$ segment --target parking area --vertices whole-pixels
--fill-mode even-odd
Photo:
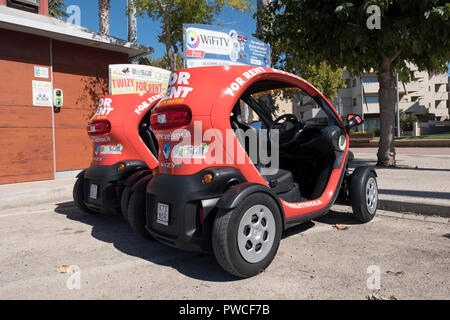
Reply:
[[[212,255],[184,252],[173,249],[157,242],[151,242],[138,238],[120,216],[87,215],[76,208],[72,201],[56,204],[48,203],[31,207],[0,210],[0,299],[227,299],[365,299],[369,296],[388,299],[450,299],[450,227],[448,223],[417,220],[391,217],[388,212],[383,212],[368,224],[360,224],[348,215],[349,208],[337,206],[327,215],[316,221],[306,223],[289,230],[282,241],[276,258],[265,272],[256,277],[243,280],[237,279],[222,271]],[[64,266],[76,266],[76,274],[64,273]]]

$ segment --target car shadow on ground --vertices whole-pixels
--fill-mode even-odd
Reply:
[[[135,234],[129,225],[121,216],[115,215],[88,214],[78,209],[73,202],[58,203],[55,212],[66,215],[67,218],[73,220],[92,226],[91,235],[98,240],[112,244],[116,249],[125,254],[137,257],[159,265],[162,265],[174,268],[184,275],[200,280],[219,282],[231,281],[235,281],[240,279],[225,272],[218,264],[212,254],[208,254],[188,252],[181,251],[158,242],[142,238]]]
[[[55,212],[65,215],[69,219],[83,223],[92,227],[91,234],[94,238],[107,243],[111,243],[116,249],[125,254],[139,258],[156,264],[170,267],[189,277],[205,281],[222,282],[237,281],[241,279],[231,275],[224,271],[216,261],[212,253],[210,254],[187,252],[179,250],[158,242],[145,239],[140,237],[133,232],[128,224],[121,216],[115,215],[88,214],[78,209],[75,205],[73,201],[56,204]],[[283,236],[283,238],[306,231],[315,225],[313,222],[307,222],[289,229]]]
[[[337,225],[335,224],[346,225],[355,225],[362,224],[362,223],[349,213],[331,210],[327,214],[313,220],[315,221],[331,225]]]

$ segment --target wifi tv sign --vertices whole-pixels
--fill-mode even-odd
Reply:
[[[225,55],[229,55],[233,48],[231,45],[231,41],[230,36],[226,33],[215,31],[203,29],[195,28],[187,28],[185,37],[186,49],[191,50],[202,51],[206,53]]]
[[[217,65],[252,65],[260,67],[270,67],[270,46],[258,39],[250,35],[231,29],[216,26],[195,24],[183,24],[183,41],[184,63],[185,67],[189,68],[193,67]]]

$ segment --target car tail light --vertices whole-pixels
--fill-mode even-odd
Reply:
[[[180,127],[188,125],[190,123],[192,116],[190,109],[186,107],[187,108],[181,108],[162,111],[156,112],[152,114],[150,120],[152,129],[166,129]]]
[[[111,130],[111,125],[109,121],[107,120],[96,120],[88,124],[87,129],[89,137],[90,136],[94,136],[106,134],[110,132]]]

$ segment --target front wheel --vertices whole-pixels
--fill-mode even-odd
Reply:
[[[378,199],[378,188],[375,174],[373,171],[363,167],[360,167],[355,169],[351,176],[349,192],[352,207],[354,216],[361,222],[368,222],[374,218],[377,209]]]
[[[73,198],[76,205],[79,209],[89,214],[96,214],[99,213],[92,210],[91,210],[85,205],[84,200],[84,193],[83,182],[84,182],[82,177],[81,177],[76,180],[73,190]]]
[[[279,208],[273,199],[268,195],[261,193],[256,193],[249,196],[234,209],[229,210],[220,209],[217,214],[214,223],[212,235],[212,239],[213,249],[216,259],[225,271],[242,278],[246,278],[254,276],[263,271],[268,267],[274,258],[279,246],[282,230],[282,222]]]

